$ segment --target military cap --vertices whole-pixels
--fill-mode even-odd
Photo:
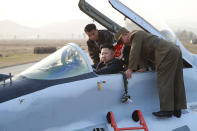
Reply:
[[[117,44],[121,43],[121,37],[125,34],[130,32],[125,28],[124,27],[122,28],[115,33],[115,39],[117,42]]]

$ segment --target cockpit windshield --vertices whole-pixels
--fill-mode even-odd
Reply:
[[[34,65],[25,71],[20,74],[29,78],[36,79],[43,79],[47,80],[58,79],[66,78],[75,76],[91,72],[92,69],[91,68],[88,62],[89,62],[85,57],[84,59],[84,54],[81,53],[76,47],[71,44],[68,45],[60,49],[51,55],[44,59],[38,63]]]

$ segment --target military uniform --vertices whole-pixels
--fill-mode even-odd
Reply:
[[[129,63],[128,68],[132,70],[137,70],[139,64],[141,67],[145,67],[144,66],[148,60],[155,64],[156,69],[157,73],[157,83],[159,95],[160,103],[160,110],[163,111],[171,111],[175,110],[186,109],[187,108],[186,104],[186,100],[184,84],[183,77],[183,69],[182,55],[180,50],[179,47],[172,43],[165,40],[161,39],[156,36],[150,34],[143,31],[134,31],[136,32],[131,32],[129,38],[131,45],[132,48],[130,52],[129,59]]]
[[[104,43],[113,45],[115,42],[113,33],[109,32],[111,31],[105,30],[98,30],[98,38],[99,38],[98,42],[92,41],[94,40],[89,40],[87,41],[88,51],[91,58],[94,64],[98,64],[100,62],[100,58],[99,55],[101,51],[100,48]]]

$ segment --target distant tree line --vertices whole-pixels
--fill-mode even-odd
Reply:
[[[176,35],[179,39],[181,41],[194,44],[197,44],[197,35],[194,33],[190,31],[182,30],[177,30],[175,33]]]
[[[176,36],[180,39],[179,40],[185,43],[188,43],[197,44],[197,35],[191,31],[182,30],[178,29],[180,30],[175,31]],[[125,25],[128,30],[142,30],[141,28],[132,22],[131,22],[126,19],[125,21]]]

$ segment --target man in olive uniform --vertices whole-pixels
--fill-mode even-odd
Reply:
[[[89,39],[87,42],[88,50],[90,56],[93,62],[95,67],[96,67],[99,62],[100,62],[100,58],[99,55],[101,51],[100,49],[101,45],[104,45],[102,44],[106,43],[110,45],[113,45],[115,42],[113,33],[107,30],[98,30],[95,25],[96,24],[90,24],[86,25],[84,30],[87,35],[88,35]]]
[[[131,45],[131,49],[129,57],[129,61],[128,70],[124,73],[126,73],[127,78],[131,78],[133,70],[137,70],[138,64],[142,69],[147,61],[151,61],[155,65],[157,73],[157,83],[159,95],[160,105],[160,111],[156,112],[153,112],[153,115],[160,117],[171,117],[173,114],[177,117],[181,117],[181,109],[187,109],[185,91],[183,77],[183,67],[182,56],[180,48],[174,44],[170,42],[157,37],[144,31],[137,31],[129,32],[126,28],[121,28],[115,35],[115,39],[122,42],[126,45]]]

